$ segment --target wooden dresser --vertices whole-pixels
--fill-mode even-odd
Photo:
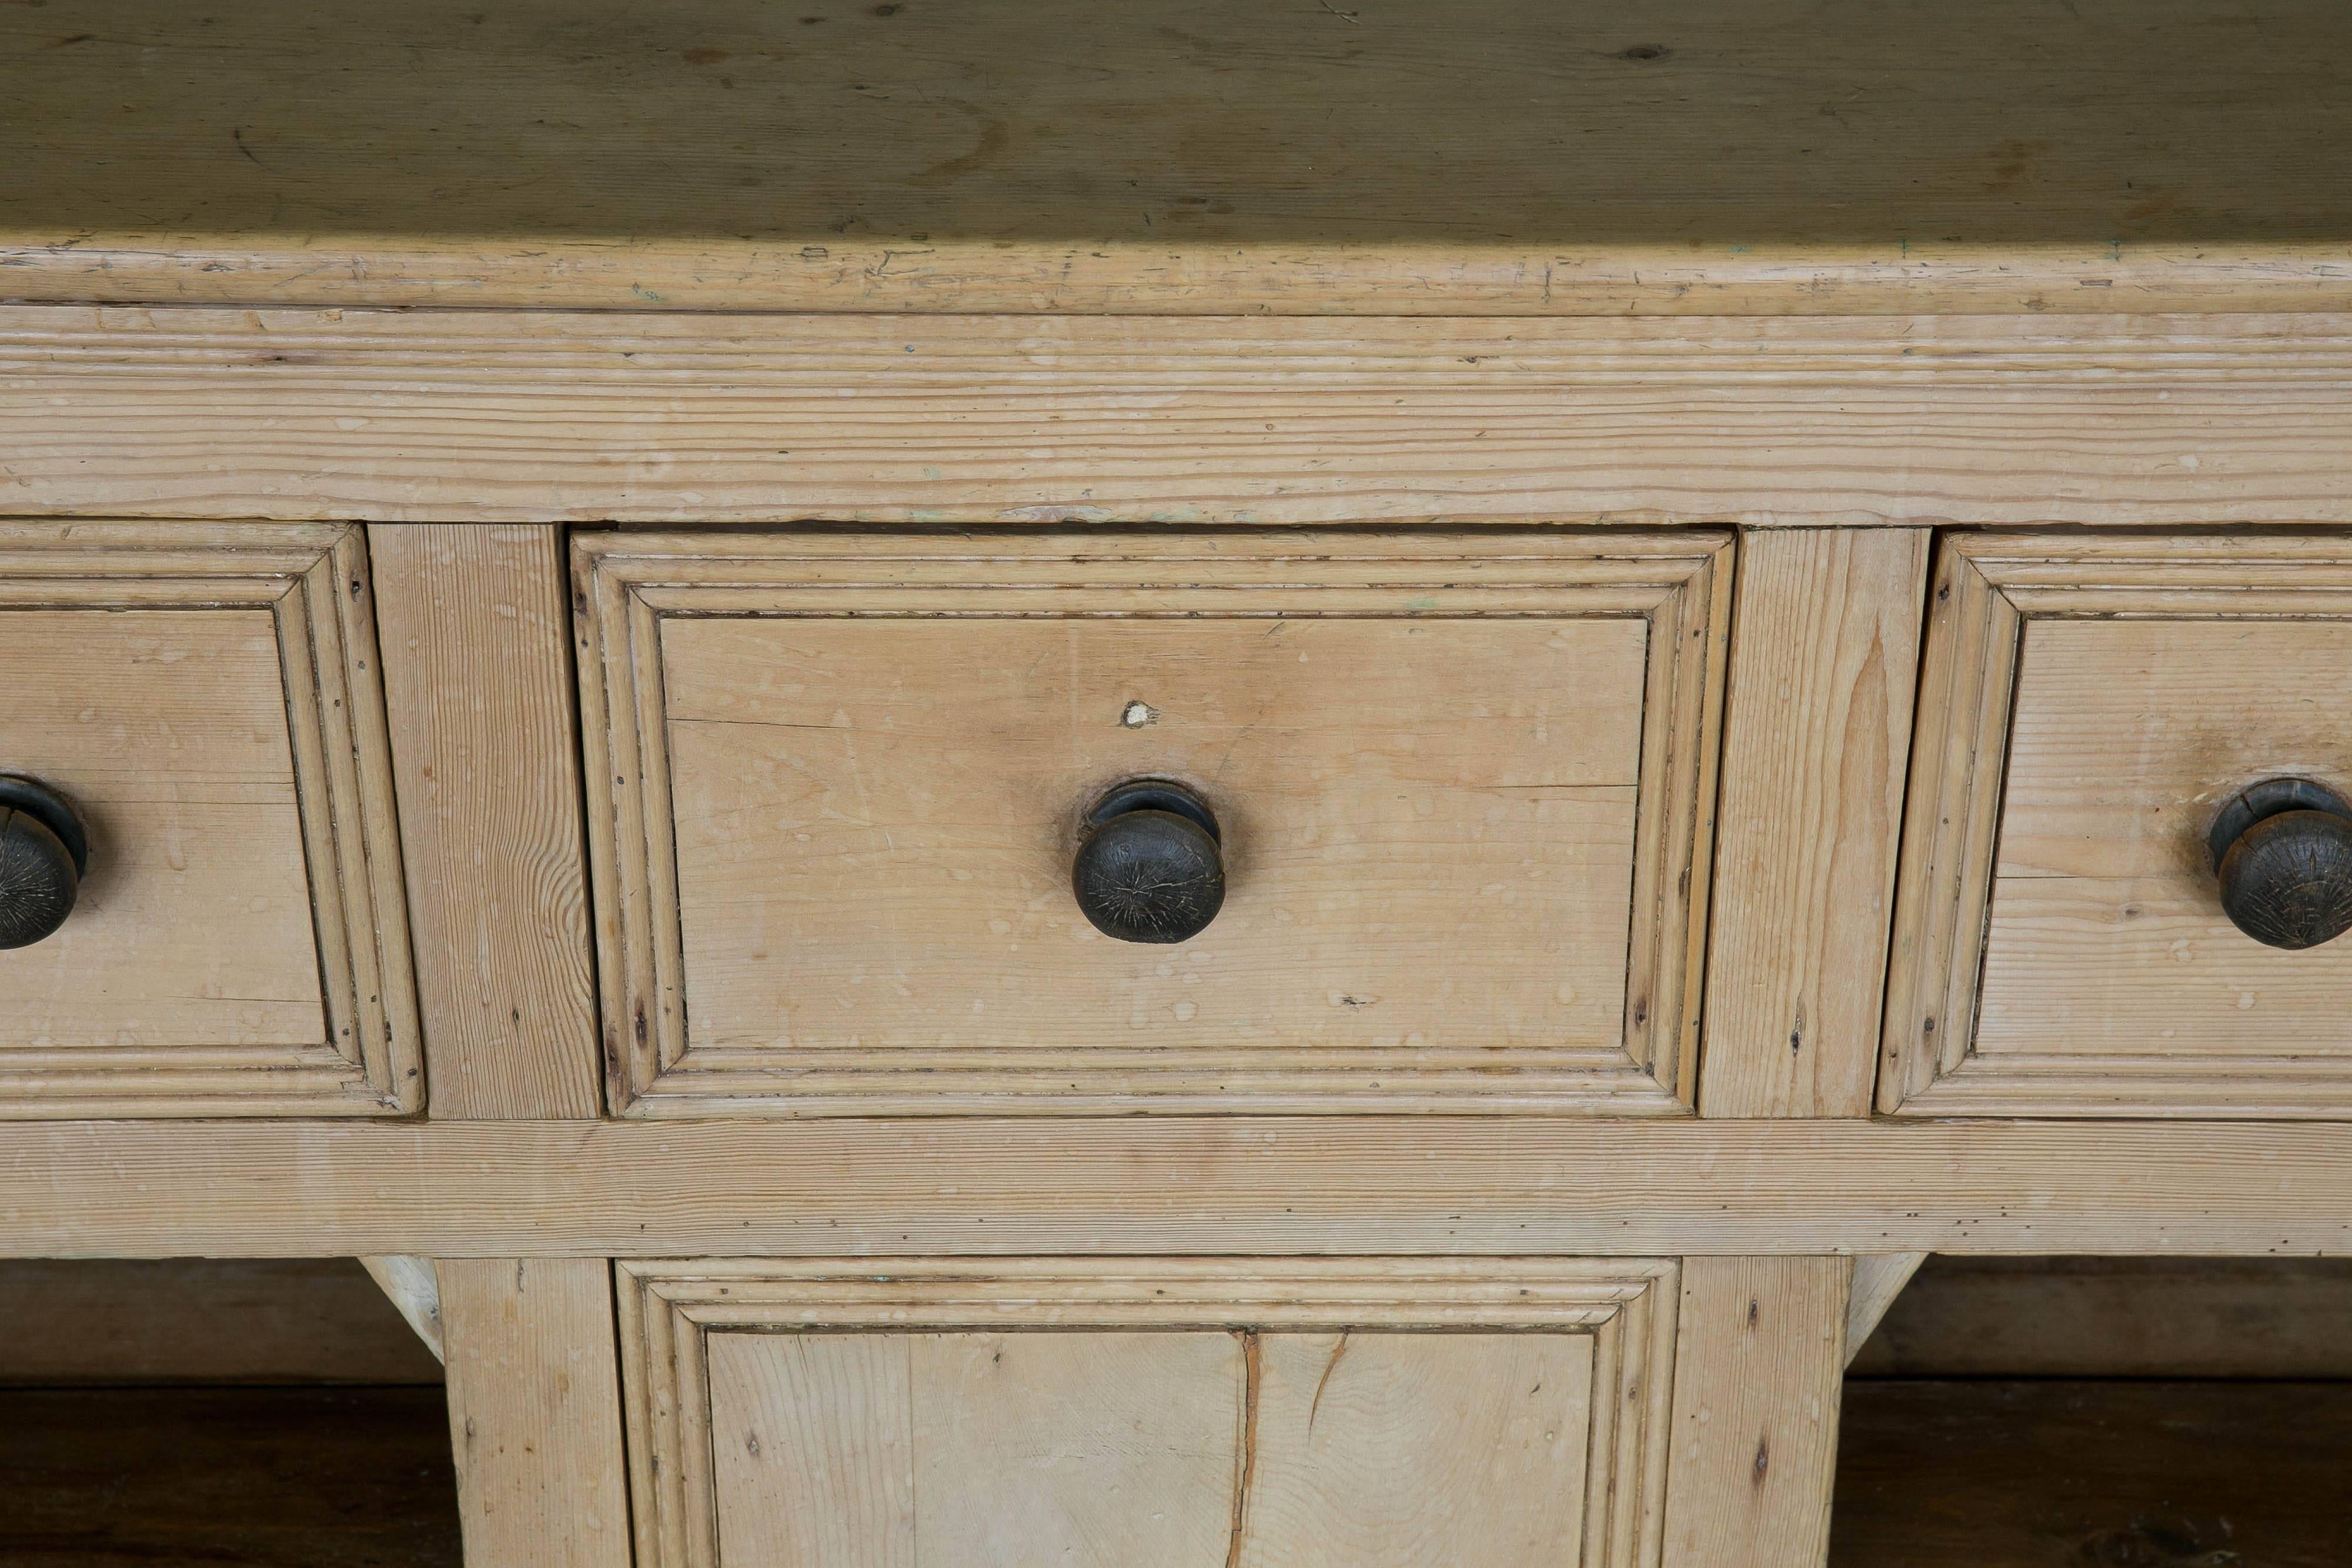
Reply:
[[[0,1255],[365,1257],[446,1354],[469,1561],[488,1568],[1811,1568],[1822,1561],[1845,1354],[1926,1254],[2332,1255],[2352,1247],[2352,11],[2333,0],[1534,5],[1531,0],[995,0],[188,5],[26,0],[0,11]]]

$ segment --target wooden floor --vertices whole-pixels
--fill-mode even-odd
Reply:
[[[10,1568],[459,1568],[459,1530],[443,1391],[436,1385],[352,1388],[0,1389],[0,1563]]]
[[[2344,1568],[2352,1547],[2352,1383],[1855,1380],[1849,1385],[1831,1568]],[[458,1568],[461,1552],[440,1389],[406,1386],[339,1389],[241,1388],[0,1390],[0,1561],[13,1568]]]

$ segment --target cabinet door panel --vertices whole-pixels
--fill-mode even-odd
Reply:
[[[1228,1545],[1244,1368],[1239,1341],[1223,1333],[714,1334],[710,1351],[711,1417],[723,1561],[799,1568],[1015,1568],[1093,1561],[1151,1568],[1216,1568]]]
[[[1573,1563],[1581,1537],[1593,1352],[1590,1335],[1535,1334],[1340,1333],[1265,1335],[1262,1343],[1255,1465],[1238,1562],[1245,1568],[1444,1568],[1472,1563],[1505,1568]]]
[[[619,1296],[640,1568],[1654,1568],[1659,1561],[1678,1269],[1669,1261],[1510,1259],[1500,1260],[721,1260],[621,1263]]]

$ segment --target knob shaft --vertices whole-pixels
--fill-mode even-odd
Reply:
[[[1114,789],[1091,809],[1085,819],[1086,836],[1073,863],[1073,889],[1081,909],[1098,931],[1121,941],[1169,944],[1184,942],[1206,928],[1221,908],[1225,888],[1218,824],[1205,803],[1184,787],[1160,780],[1135,780]]]
[[[88,837],[79,820],[64,798],[37,780],[21,775],[0,774],[0,949],[23,948],[58,931],[72,911],[89,857]]]
[[[2218,879],[2222,909],[2238,928],[2260,943],[2294,951],[2328,942],[2352,927],[2352,803],[2309,779],[2282,777],[2251,786],[2226,804],[2209,833],[2209,849]]]

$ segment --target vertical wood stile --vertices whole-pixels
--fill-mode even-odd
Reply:
[[[438,1263],[449,1408],[467,1568],[631,1568],[630,1535],[610,1265],[604,1260],[442,1259]]]
[[[1843,1342],[1853,1270],[1849,1258],[1721,1258],[1685,1260],[1667,1488],[1664,1568],[1816,1568],[1825,1561],[1844,1354]]]
[[[1870,1111],[1930,540],[1925,529],[1748,530],[1742,535],[1736,618],[1740,632],[1731,665],[1700,1098],[1701,1114],[1718,1117],[1862,1116]]]
[[[594,1117],[600,1105],[562,558],[559,530],[552,527],[411,524],[371,528],[382,653],[425,1021],[431,1113],[441,1118]]]

